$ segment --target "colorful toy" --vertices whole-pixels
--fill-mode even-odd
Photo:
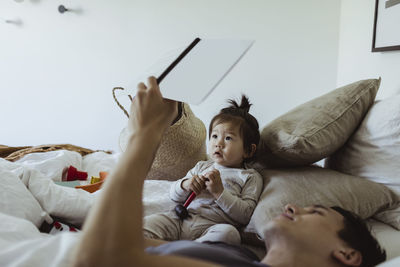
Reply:
[[[103,172],[99,172],[99,181],[97,182],[86,185],[75,186],[75,188],[80,189],[82,189],[91,193],[95,192],[100,189],[105,179],[108,175],[108,174],[109,173],[101,171]],[[98,178],[96,177],[92,177],[92,179],[94,178]]]
[[[72,226],[69,226],[63,223],[56,221],[53,224],[53,226],[50,231],[49,234],[55,235],[60,233],[63,232],[67,231],[72,232],[79,232],[79,230]]]
[[[62,175],[62,181],[67,181],[82,180],[86,180],[88,176],[87,172],[78,171],[75,167],[71,165],[67,168],[64,169]]]
[[[93,184],[101,181],[99,177],[92,176],[90,182],[90,184]]]

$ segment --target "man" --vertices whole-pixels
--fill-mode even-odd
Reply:
[[[300,208],[293,205],[287,205],[282,215],[267,223],[264,231],[267,254],[261,262],[256,262],[249,253],[239,247],[228,246],[224,244],[205,244],[187,241],[172,242],[155,247],[159,242],[152,240],[144,240],[142,232],[142,190],[144,180],[150,168],[165,129],[170,125],[177,113],[176,102],[163,99],[155,78],[151,76],[148,80],[148,88],[144,83],[139,84],[135,100],[132,104],[130,122],[135,129],[123,157],[114,171],[106,181],[102,194],[86,221],[81,238],[75,250],[75,266],[206,266],[322,266],[374,266],[385,259],[385,255],[366,227],[359,219],[348,212],[339,208],[328,208],[318,205],[306,208]],[[199,257],[203,260],[187,257]],[[156,255],[152,253],[163,254],[169,255]],[[211,257],[204,257],[216,253]],[[146,246],[150,247],[145,251]]]
[[[245,249],[224,244],[198,244],[186,241],[172,242],[155,247],[150,247],[146,251],[159,254],[173,254],[207,260],[229,266],[355,266],[374,266],[386,259],[385,252],[381,250],[378,243],[371,235],[365,223],[357,216],[338,207],[329,208],[319,205],[303,208],[288,204],[285,208],[283,213],[267,224],[264,232],[266,245],[268,253],[261,262],[268,265],[259,264],[255,255]]]

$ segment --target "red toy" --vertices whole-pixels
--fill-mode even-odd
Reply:
[[[67,181],[82,180],[86,180],[88,176],[87,172],[78,171],[76,168],[71,165],[67,168],[63,170],[62,179],[62,181]]]

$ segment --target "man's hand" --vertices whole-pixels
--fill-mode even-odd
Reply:
[[[215,199],[218,199],[219,197],[222,193],[224,189],[220,175],[220,172],[217,170],[215,169],[205,174],[203,178],[205,183],[206,188]]]
[[[143,83],[138,84],[137,89],[137,93],[131,105],[130,118],[129,126],[133,129],[133,132],[140,130],[148,129],[151,131],[159,131],[162,133],[172,122],[176,116],[177,112],[177,102],[175,101],[163,99],[161,92],[155,77],[149,77],[147,82],[148,86]]]
[[[196,195],[199,195],[205,188],[205,180],[203,176],[198,176],[196,175],[191,178],[187,179],[182,182],[182,188],[187,191],[191,191],[195,192]]]

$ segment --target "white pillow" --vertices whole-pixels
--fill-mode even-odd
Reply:
[[[390,187],[400,195],[400,94],[396,96],[376,102],[370,109],[360,126],[344,146],[327,159],[324,166],[333,169],[349,174],[363,177],[376,182],[384,184]]]
[[[396,258],[390,260],[386,262],[380,264],[376,267],[396,267],[400,266],[400,257],[396,257]]]
[[[47,215],[46,211],[43,211],[40,205],[37,201],[32,195],[17,175],[9,171],[0,169],[0,213],[8,214],[9,215],[28,220],[34,224],[39,228]]]
[[[388,225],[379,221],[371,219],[367,221],[369,227],[381,246],[383,248],[386,250],[387,260],[389,260],[393,258],[400,257],[400,231],[396,230]]]

